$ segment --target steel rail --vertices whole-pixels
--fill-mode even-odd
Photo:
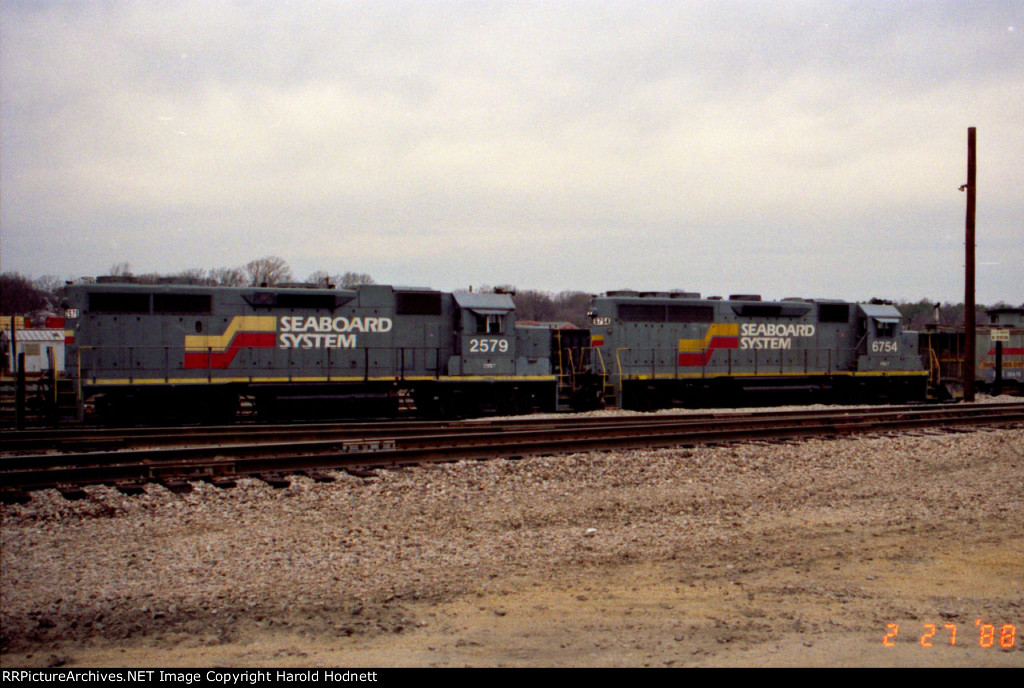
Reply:
[[[549,423],[520,422],[491,425],[468,423],[455,426],[444,425],[362,430],[343,429],[308,440],[304,436],[279,438],[267,436],[220,444],[193,444],[185,442],[172,447],[148,447],[118,451],[98,451],[73,454],[54,454],[20,455],[0,457],[0,472],[26,468],[97,465],[112,465],[137,461],[166,463],[174,461],[211,459],[229,453],[243,454],[251,457],[280,455],[284,453],[363,453],[380,450],[399,443],[405,448],[489,444],[495,436],[509,437],[520,436],[574,437],[580,434],[650,436],[672,429],[703,428],[710,424],[722,427],[769,427],[783,421],[793,424],[812,424],[824,419],[868,419],[876,417],[925,417],[932,419],[986,414],[1004,408],[1008,405],[995,405],[990,407],[941,407],[926,409],[849,409],[839,412],[825,411],[755,414],[636,416],[593,418],[588,422]]]
[[[211,446],[89,454],[10,457],[0,460],[0,488],[30,490],[65,484],[77,485],[179,479],[226,478],[270,472],[288,472],[468,459],[645,447],[688,446],[702,443],[769,439],[968,424],[1024,424],[1024,404],[999,404],[981,408],[977,406],[945,407],[941,409],[847,410],[830,416],[817,413],[791,415],[788,419],[726,415],[712,420],[676,415],[676,423],[639,418],[639,422],[571,427],[535,427],[516,430],[505,429],[399,437],[352,444],[334,441],[267,443],[227,447]]]
[[[629,424],[642,421],[648,423],[678,423],[682,419],[696,421],[723,418],[787,418],[811,414],[826,415],[861,412],[888,412],[889,406],[839,409],[732,412],[718,412],[675,414],[653,414],[594,417],[556,414],[541,418],[476,419],[461,421],[389,421],[377,422],[226,426],[149,427],[145,428],[36,430],[5,433],[0,440],[0,456],[47,452],[97,452],[173,446],[191,446],[321,440],[349,440],[387,437],[436,432],[442,428],[451,433],[476,432],[479,428],[516,429],[572,424],[577,427],[600,426],[616,423]],[[964,408],[950,405],[919,405],[905,408],[914,410]],[[996,408],[1005,404],[974,404],[972,408]]]

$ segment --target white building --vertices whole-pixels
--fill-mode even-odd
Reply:
[[[0,331],[0,348],[3,352],[4,368],[5,373],[13,373],[19,353],[25,353],[25,370],[26,374],[37,373],[56,367],[58,374],[65,370],[65,334],[63,330],[51,329],[19,329],[14,333],[16,350],[12,353],[11,348],[12,335],[10,330]]]

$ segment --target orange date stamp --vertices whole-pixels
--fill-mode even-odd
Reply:
[[[918,638],[919,644],[925,648],[931,648],[937,645],[944,646],[953,646],[975,642],[975,634],[961,631],[958,637],[958,626],[953,623],[936,624],[926,623],[921,625],[922,632]],[[984,623],[979,617],[974,624],[977,632],[976,641],[980,648],[995,648],[1010,649],[1015,646],[1017,626],[1009,623],[1001,624]],[[899,623],[886,623],[886,632],[882,637],[882,644],[887,647],[894,647],[900,631]],[[916,628],[913,633],[917,633]]]

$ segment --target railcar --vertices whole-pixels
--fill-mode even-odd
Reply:
[[[987,310],[989,323],[977,327],[975,342],[975,388],[978,392],[1024,394],[1024,308],[1012,307],[1001,307]],[[930,325],[920,333],[920,348],[928,358],[930,387],[938,400],[958,399],[962,397],[966,354],[965,333],[963,329]]]
[[[1005,307],[989,309],[989,325],[982,328],[978,335],[976,348],[977,356],[976,369],[979,373],[984,391],[999,392],[1005,390],[1018,394],[1024,393],[1024,308]]]
[[[67,299],[68,365],[77,382],[80,405],[90,401],[104,419],[122,422],[198,420],[228,423],[236,417],[242,399],[261,416],[271,418],[365,414],[393,415],[404,400],[427,416],[473,415],[487,409],[512,413],[535,409],[554,410],[565,378],[559,364],[560,333],[550,329],[516,327],[513,299],[506,293],[449,293],[426,289],[371,285],[351,289],[202,287],[174,284],[89,283],[69,286]]]
[[[928,373],[923,363],[916,333],[903,332],[899,310],[887,303],[862,304],[829,300],[800,300],[764,301],[757,295],[735,295],[725,299],[701,299],[700,294],[618,291],[593,299],[588,315],[591,323],[591,385],[607,404],[639,409],[678,405],[730,404],[756,393],[773,398],[801,398],[810,396],[828,401],[892,400],[897,402],[925,399]]]

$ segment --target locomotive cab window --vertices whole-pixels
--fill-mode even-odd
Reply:
[[[496,314],[487,314],[475,313],[476,321],[476,334],[500,334],[503,330],[502,315]]]
[[[878,319],[876,322],[876,336],[879,337],[886,338],[895,336],[895,332],[896,322],[887,320]]]

